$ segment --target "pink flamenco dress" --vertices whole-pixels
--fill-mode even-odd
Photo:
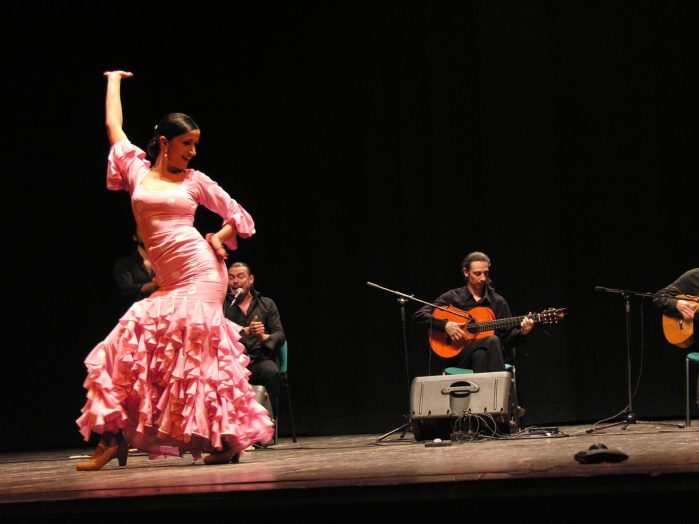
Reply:
[[[85,360],[88,374],[83,386],[87,389],[87,401],[77,422],[81,433],[87,441],[92,433],[122,432],[129,445],[149,454],[152,458],[190,453],[197,459],[204,452],[220,451],[226,445],[239,453],[253,443],[271,441],[273,424],[264,408],[255,401],[255,394],[248,382],[248,358],[239,340],[240,327],[224,317],[222,307],[227,284],[226,266],[194,226],[195,211],[200,204],[218,214],[244,238],[255,234],[254,223],[250,215],[217,184],[203,173],[188,168],[182,183],[176,188],[156,191],[143,188],[140,184],[150,167],[143,151],[125,140],[112,145],[108,161],[107,187],[111,190],[129,190],[134,215],[156,275],[159,289],[147,298],[133,304],[109,335],[92,350]],[[238,247],[234,236],[225,244],[231,249]]]

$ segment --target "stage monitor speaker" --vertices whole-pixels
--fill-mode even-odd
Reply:
[[[251,386],[255,393],[255,400],[267,410],[270,418],[274,421],[274,415],[269,396],[265,387],[260,385],[253,385]]]
[[[453,433],[455,424],[469,418],[478,418],[485,422],[492,421],[495,426],[492,431],[510,432],[514,429],[511,422],[512,400],[512,374],[507,371],[498,372],[456,375],[444,375],[417,377],[412,381],[410,404],[411,427],[416,440],[449,439]]]

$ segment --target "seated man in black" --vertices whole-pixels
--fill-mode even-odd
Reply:
[[[245,347],[250,360],[248,367],[251,373],[249,380],[250,384],[265,386],[272,406],[276,406],[279,393],[281,376],[279,368],[276,362],[277,352],[285,342],[285,336],[276,304],[271,298],[261,296],[253,287],[254,277],[249,266],[243,262],[234,262],[228,269],[229,288],[224,305],[224,316],[243,328],[240,341]]]
[[[433,316],[434,307],[426,304],[412,315],[414,321],[433,330],[446,333],[454,347],[464,345],[458,354],[442,362],[444,367],[455,367],[472,369],[477,373],[505,371],[504,352],[504,344],[521,345],[526,335],[533,329],[534,321],[526,316],[518,327],[496,330],[494,335],[476,339],[464,330],[464,322],[456,322]],[[462,263],[462,271],[466,281],[466,286],[450,290],[439,296],[433,303],[438,306],[453,306],[465,312],[475,307],[486,307],[492,310],[496,319],[512,318],[509,306],[505,299],[495,291],[489,278],[490,258],[482,252],[472,252],[466,256]]]
[[[132,304],[147,297],[159,288],[158,287],[152,267],[147,255],[142,239],[138,231],[133,234],[133,239],[136,244],[136,250],[131,253],[116,260],[113,267],[113,276],[119,290],[122,301],[121,306],[122,313],[126,311]]]

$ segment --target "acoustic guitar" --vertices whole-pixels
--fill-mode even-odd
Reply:
[[[682,348],[687,348],[693,344],[693,336],[694,322],[690,321],[685,321],[679,312],[675,312],[663,314],[662,319],[663,331],[667,341],[676,346]],[[685,300],[694,303],[692,305],[695,311],[699,305],[699,297],[683,295],[678,295],[673,298]]]
[[[434,310],[433,314],[435,318],[443,319],[461,324],[466,334],[466,342],[454,343],[445,332],[430,330],[430,346],[435,353],[444,358],[451,358],[459,354],[467,343],[493,335],[496,329],[507,329],[519,326],[524,318],[530,318],[534,323],[549,324],[556,323],[564,318],[566,313],[564,308],[555,309],[550,308],[538,313],[521,316],[497,319],[493,311],[487,307],[475,307],[466,312],[453,306],[445,306]]]

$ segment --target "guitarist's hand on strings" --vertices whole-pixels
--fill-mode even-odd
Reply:
[[[534,322],[532,318],[530,316],[526,316],[522,321],[520,325],[520,334],[523,335],[527,335],[532,330],[534,326]],[[533,314],[530,311],[529,315]]]
[[[676,307],[677,311],[681,314],[684,320],[688,321],[693,319],[695,314],[696,306],[697,305],[681,299],[677,301]]]
[[[446,334],[450,337],[452,343],[459,343],[466,342],[467,339],[466,334],[462,329],[465,323],[462,324],[450,321],[446,321],[445,330]]]

